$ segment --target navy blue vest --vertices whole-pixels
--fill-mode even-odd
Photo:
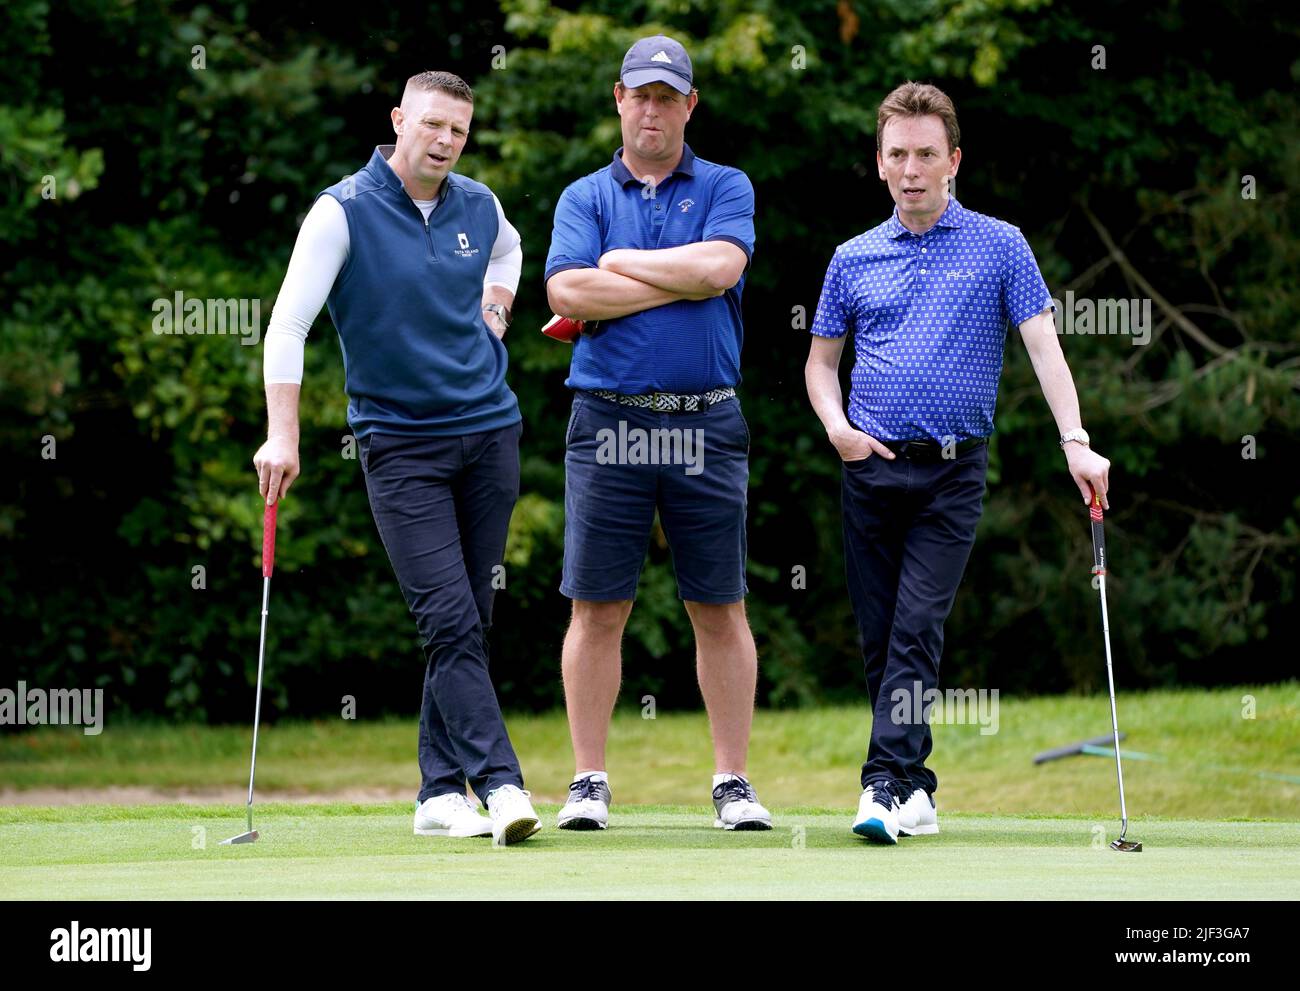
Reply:
[[[377,148],[365,168],[319,193],[334,197],[344,208],[349,229],[350,253],[328,296],[328,308],[342,345],[350,427],[358,439],[371,432],[441,436],[468,434],[511,426],[521,419],[516,398],[505,382],[507,355],[505,347],[488,328],[481,313],[483,280],[498,230],[498,219],[491,191],[481,183],[451,172],[442,183],[439,202],[427,223],[386,161],[389,146]]]

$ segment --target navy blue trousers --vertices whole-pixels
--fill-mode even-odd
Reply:
[[[510,517],[519,492],[519,425],[456,437],[411,437],[374,433],[360,440],[361,459],[372,513],[382,541],[422,639],[426,662],[418,741],[418,759],[422,778],[418,801],[455,791],[464,794],[467,780],[480,800],[500,785],[524,786],[518,760],[511,744],[489,674],[487,634],[491,626],[494,568],[502,564]]]
[[[860,634],[867,686],[873,714],[869,751],[861,771],[862,787],[891,779],[905,796],[917,787],[934,793],[938,778],[924,765],[933,748],[929,722],[914,718],[918,682],[921,695],[937,686],[945,623],[970,554],[982,509],[988,454],[988,445],[981,445],[952,459],[926,463],[875,456],[842,465],[842,497],[847,584]]]

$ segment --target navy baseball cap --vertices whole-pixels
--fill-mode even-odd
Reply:
[[[662,35],[639,39],[628,51],[623,61],[620,76],[623,86],[633,89],[655,82],[662,82],[687,95],[691,92],[693,72],[690,59],[684,47],[674,40]]]

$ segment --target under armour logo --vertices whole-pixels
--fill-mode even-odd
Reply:
[[[661,50],[651,57],[651,61],[671,63],[671,59],[665,52]]]

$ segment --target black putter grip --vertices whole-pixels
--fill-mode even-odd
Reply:
[[[1105,575],[1107,570],[1103,524],[1103,512],[1099,496],[1095,492],[1090,509],[1094,556],[1094,564],[1093,573]]]

